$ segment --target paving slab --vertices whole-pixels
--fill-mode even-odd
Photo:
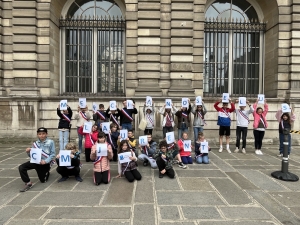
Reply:
[[[219,170],[177,170],[176,172],[179,178],[180,177],[226,177],[226,175],[222,172]]]
[[[264,174],[258,171],[252,170],[239,170],[240,173],[255,185],[259,187],[260,189],[268,191],[284,191],[287,189],[285,188],[274,181],[274,179],[269,176],[267,176]]]
[[[260,221],[256,220],[250,221],[242,220],[244,221],[235,220],[231,220],[229,221],[202,221],[198,224],[203,225],[279,225],[279,224],[272,221]]]
[[[255,218],[255,220],[270,220],[272,219],[271,215],[262,208],[260,207],[218,207],[222,212],[224,216],[228,219],[237,219],[250,220]]]
[[[1,208],[0,209],[0,224],[4,224],[6,222],[12,217],[19,211],[23,208],[19,206],[5,206]]]
[[[226,172],[232,172],[236,171],[230,164],[226,163],[226,161],[219,159],[221,158],[216,157],[213,161],[213,162],[221,171]]]
[[[29,191],[25,193],[20,193],[20,192],[15,194],[15,198],[8,202],[7,201],[7,205],[20,205],[20,206],[28,204],[32,199],[40,194],[40,192],[34,191]]]
[[[194,225],[198,223],[195,222],[160,222],[159,225]]]
[[[174,221],[181,219],[180,216],[180,214],[177,206],[161,206],[163,207],[159,207],[159,212],[160,218],[158,219],[167,220],[176,220]]]
[[[277,199],[277,201],[284,205],[288,207],[300,207],[300,200],[299,202],[300,196],[300,192],[269,192],[270,196],[271,194],[273,198]],[[299,183],[298,184],[299,186]]]
[[[207,178],[184,178],[180,177],[179,179],[180,183],[184,190],[196,190],[205,191],[209,191],[213,190],[213,188],[210,184]]]
[[[221,153],[220,153],[216,151],[214,153],[220,158],[224,160],[231,159],[235,159],[237,158],[233,155],[235,154],[230,154],[226,151],[227,150],[223,148],[223,152]]]
[[[299,225],[300,223],[300,219],[295,216],[293,212],[292,212],[287,208],[279,203],[270,195],[260,190],[247,190],[248,193],[261,205],[279,221],[284,224],[293,225]]]
[[[134,182],[138,182],[137,181],[131,182],[133,183],[128,182],[126,178],[113,178],[111,182],[110,187],[107,192],[104,199],[102,204],[105,205],[131,205],[134,186]]]
[[[212,163],[206,164],[199,164],[195,163],[191,164],[188,165],[189,169],[196,170],[215,170],[219,169],[215,164],[211,162]]]
[[[234,165],[237,166],[241,165],[250,166],[261,166],[270,165],[270,164],[262,160],[255,160],[249,159],[247,160],[227,160],[228,163],[234,166]]]
[[[45,217],[45,219],[98,219],[122,219],[127,220],[125,219],[130,219],[131,213],[131,207],[110,207],[104,206],[106,207],[56,207],[52,209],[51,210]]]
[[[10,201],[16,197],[16,196],[19,192],[19,188],[21,188],[19,179],[16,179],[2,187],[0,190],[0,205],[4,205],[5,203]],[[24,185],[23,183],[22,185]]]
[[[212,206],[210,205],[223,205],[225,204],[218,195],[214,192],[204,192],[206,191],[200,192],[191,191],[187,192],[173,191],[174,192],[161,191],[157,191],[157,199],[158,205],[188,205],[193,206],[197,205],[201,206],[206,205]]]
[[[30,205],[35,206],[48,206],[52,205],[61,206],[98,206],[103,194],[103,191],[99,191],[96,195],[89,193],[85,193],[79,192],[81,193],[71,192],[60,192],[56,191],[58,192],[44,192],[36,198],[31,202],[30,201]],[[80,196],[80,202],[79,200],[76,196]]]
[[[110,186],[111,181],[107,184],[105,184],[101,183],[101,184],[97,186],[95,185],[92,177],[87,177],[83,178],[83,180],[84,181],[79,183],[73,187],[75,189],[73,189],[74,191],[87,192],[98,192],[99,190],[104,191],[108,190]]]
[[[143,179],[136,184],[136,188],[134,200],[135,203],[152,203],[154,202],[153,189],[154,187],[152,177],[143,177]]]
[[[226,172],[227,175],[238,185],[243,189],[258,189],[258,187],[253,184],[243,176],[240,173],[236,172]]]
[[[14,219],[25,219],[23,220],[32,219],[38,219],[46,213],[49,208],[50,207],[37,207],[29,206],[25,208],[14,217]]]
[[[192,207],[184,206],[183,205],[182,210],[185,219],[199,219],[203,220],[208,219],[222,219],[221,215],[215,207]]]
[[[176,176],[177,176],[178,171],[176,171],[175,179],[172,179],[166,176],[162,177],[164,178],[160,178],[159,179],[158,174],[154,174],[155,189],[158,190],[180,190],[180,189],[177,178]]]
[[[73,190],[75,186],[79,185],[83,182],[80,182],[76,181],[74,176],[70,176],[69,179],[63,182],[58,183],[57,181],[52,183],[47,189],[47,191],[69,191]],[[56,179],[60,179],[61,178],[60,176]]]
[[[19,224],[26,225],[44,225],[46,221],[47,220],[36,220],[32,219],[28,220],[29,219],[23,220],[18,219],[14,219],[10,221],[9,222],[7,225],[21,225]]]
[[[46,224],[49,225],[55,225],[59,224],[68,225],[128,225],[131,223],[129,222],[124,222],[124,220],[119,221],[117,220],[108,220],[110,221],[104,220],[95,220],[91,221],[81,220],[50,220],[50,222]]]
[[[227,178],[221,178],[223,179],[217,178],[209,178],[210,181],[215,187],[225,200],[231,205],[238,205],[251,204],[252,202],[248,195],[244,192],[230,180]]]
[[[1,178],[0,176],[0,189],[1,191],[1,187],[6,186],[4,185],[8,185],[6,184],[10,182],[14,179],[10,178]]]
[[[135,204],[134,207],[133,224],[136,225],[141,225],[139,224],[147,225],[151,225],[155,224],[156,217],[155,219],[154,205],[152,204]]]

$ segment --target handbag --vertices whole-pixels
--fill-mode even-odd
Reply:
[[[145,130],[146,126],[147,126],[147,122],[145,118],[142,118],[140,121],[138,128],[141,130]]]

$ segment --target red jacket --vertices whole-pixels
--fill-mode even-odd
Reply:
[[[179,152],[180,156],[191,156],[191,152],[185,151],[184,150],[183,142],[182,139],[179,139],[178,142]]]
[[[85,148],[92,148],[92,147],[94,144],[98,139],[98,131],[96,131],[92,133],[83,133],[83,127],[80,127],[78,131],[78,133],[85,136]]]

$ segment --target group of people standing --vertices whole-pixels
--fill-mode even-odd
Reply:
[[[59,161],[60,155],[55,153],[55,149],[53,140],[47,138],[47,129],[42,127],[37,130],[38,141],[34,142],[33,147],[42,149],[42,159],[40,164],[35,164],[28,162],[20,165],[19,169],[21,177],[25,184],[25,187],[19,191],[27,191],[33,186],[26,171],[35,168],[41,182],[46,182],[50,174],[50,165],[54,162],[58,163],[57,172],[62,176],[57,182],[66,181],[70,176],[74,176],[77,181],[82,182],[80,175],[80,153],[82,153],[82,144],[83,136],[85,139],[85,158],[86,162],[92,161],[94,173],[94,181],[95,185],[106,184],[110,181],[110,161],[118,161],[118,154],[126,152],[130,152],[130,162],[126,163],[122,163],[118,162],[118,177],[124,176],[130,182],[137,180],[141,180],[142,177],[137,168],[137,159],[143,161],[143,165],[147,167],[150,163],[151,168],[158,168],[160,179],[165,175],[173,179],[175,175],[172,164],[176,163],[183,169],[187,168],[186,164],[192,164],[194,160],[191,155],[191,151],[185,151],[183,144],[185,140],[188,140],[188,130],[192,122],[194,134],[194,143],[192,147],[195,153],[195,162],[207,164],[209,161],[208,153],[201,153],[201,143],[206,142],[203,131],[206,124],[205,117],[207,111],[203,101],[199,104],[192,105],[188,99],[188,107],[182,107],[178,110],[172,103],[171,107],[162,106],[158,111],[163,117],[162,122],[163,139],[158,145],[152,138],[152,132],[155,127],[155,107],[153,102],[151,106],[144,105],[143,112],[146,123],[144,134],[147,135],[148,143],[146,146],[137,145],[132,128],[133,115],[138,112],[134,105],[134,100],[132,109],[127,109],[126,100],[123,100],[123,109],[110,110],[110,108],[105,109],[103,104],[99,104],[99,109],[91,114],[87,107],[83,108],[78,107],[75,117],[79,143],[78,147],[74,144],[68,142],[71,121],[73,113],[69,105],[66,110],[61,111],[58,106],[56,114],[60,117],[58,126],[59,132],[59,140],[60,150],[71,150],[71,166],[68,167],[60,166]],[[252,105],[247,101],[249,109],[244,106],[240,106],[236,110],[234,102],[229,99],[229,102],[222,102],[222,107],[218,107],[222,100],[215,102],[214,107],[218,113],[219,137],[220,147],[218,152],[223,152],[223,137],[226,136],[226,149],[228,153],[231,153],[229,146],[230,137],[231,113],[236,112],[236,146],[235,153],[240,152],[240,139],[242,139],[242,153],[246,154],[246,140],[248,128],[250,122],[249,117],[252,113],[254,118],[253,127],[253,131],[255,142],[255,153],[262,156],[262,141],[268,125],[266,118],[268,111],[268,105],[265,100],[263,108],[258,106],[258,100]],[[291,124],[295,119],[294,113],[283,113],[280,109],[276,114],[279,124],[280,151],[278,156],[282,156],[283,150],[283,130],[286,128],[291,128]],[[177,118],[178,136],[178,140],[173,143],[167,143],[166,139],[166,133],[174,131],[175,123],[175,117]],[[96,152],[97,144],[107,144],[107,156],[97,156]],[[83,133],[83,124],[92,118],[95,122],[90,133]],[[102,132],[101,123],[111,121],[109,133]],[[122,129],[128,129],[128,137],[122,140],[119,131]],[[31,148],[27,148],[26,151],[29,156]],[[189,115],[194,113],[193,122]]]

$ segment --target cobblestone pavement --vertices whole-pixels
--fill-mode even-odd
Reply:
[[[268,225],[279,224],[300,225],[300,182],[286,182],[274,179],[270,176],[271,172],[280,170],[281,162],[277,156],[279,147],[272,145],[264,145],[264,155],[260,156],[255,155],[253,147],[249,145],[246,155],[239,153],[228,154],[227,152],[219,153],[216,145],[212,146],[209,165],[191,165],[186,169],[182,169],[175,165],[176,179],[158,178],[158,171],[145,167],[140,162],[138,167],[143,177],[139,182],[129,183],[123,178],[114,178],[117,174],[117,163],[111,163],[112,181],[106,185],[95,186],[92,181],[92,163],[84,163],[81,173],[84,180],[81,184],[71,177],[68,181],[61,183],[56,183],[60,176],[56,173],[54,165],[48,182],[43,184],[39,182],[35,171],[29,172],[34,184],[33,188],[23,194],[18,191],[23,185],[19,176],[18,165],[28,160],[24,151],[26,147],[30,146],[30,140],[11,145],[5,142],[0,146],[0,224],[19,225],[59,224],[104,225],[132,224],[167,225],[175,224],[192,225]],[[293,147],[289,170],[300,176],[300,147]]]

